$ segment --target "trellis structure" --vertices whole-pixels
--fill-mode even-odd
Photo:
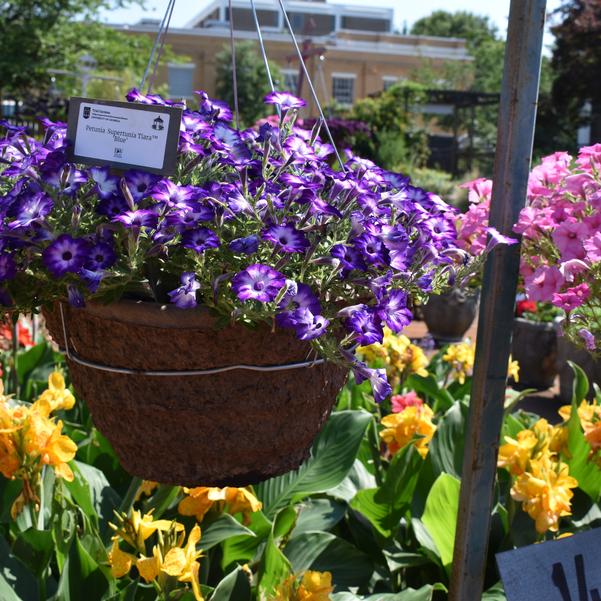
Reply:
[[[477,601],[482,595],[487,555],[499,439],[502,422],[515,299],[518,278],[520,246],[516,244],[511,246],[499,245],[490,253],[485,266],[468,425],[468,436],[465,447],[450,594],[450,601]],[[511,0],[498,126],[490,217],[490,225],[505,235],[512,234],[512,227],[525,203],[532,151],[541,62],[546,0]],[[169,0],[141,86],[148,80],[149,92],[153,83],[176,0]],[[302,70],[329,138],[330,132],[282,0],[276,0],[280,7]],[[250,0],[260,47],[272,89],[273,85],[254,2]],[[235,73],[234,26],[230,3],[230,22],[236,116],[238,112]]]

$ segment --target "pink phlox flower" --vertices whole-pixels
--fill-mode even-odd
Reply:
[[[552,303],[566,311],[570,311],[582,305],[590,296],[590,288],[586,283],[582,283],[577,286],[568,289],[563,293],[554,293],[552,299]]]
[[[590,231],[586,223],[575,221],[572,222],[564,221],[553,231],[552,236],[553,241],[561,254],[562,261],[573,259],[584,259],[586,255],[582,242],[584,240],[590,236]]]
[[[525,238],[536,239],[540,237],[540,231],[539,227],[540,213],[537,209],[531,206],[527,206],[520,212],[519,219],[513,228],[516,233],[524,235]]]
[[[559,269],[555,266],[539,266],[532,275],[524,277],[526,292],[530,300],[539,301],[551,301],[553,294],[560,290],[565,280]]]
[[[601,166],[601,144],[598,143],[591,146],[580,148],[576,162],[579,167],[589,170],[593,167],[598,168]]]
[[[565,190],[575,196],[586,197],[588,191],[594,189],[595,183],[593,176],[589,173],[576,173],[565,178]]]
[[[582,261],[578,259],[572,259],[562,263],[559,268],[566,282],[570,283],[574,282],[575,276],[585,272],[589,269],[588,265]]]
[[[490,201],[492,194],[492,187],[493,183],[492,180],[485,178],[479,178],[463,183],[460,187],[468,190],[468,199],[470,203],[477,204],[486,201]]]
[[[569,172],[569,165],[572,157],[567,153],[563,152],[558,152],[543,158],[541,164],[533,168],[530,175],[528,185],[528,196],[547,195],[551,193],[552,189],[558,185],[561,181]]]
[[[419,397],[417,395],[415,391],[409,391],[409,392],[392,396],[391,399],[392,411],[395,413],[399,413],[408,407],[414,406],[419,407],[423,405],[423,400]]]
[[[583,247],[586,252],[586,259],[591,263],[595,263],[601,260],[601,232],[596,232],[594,235],[584,241]]]

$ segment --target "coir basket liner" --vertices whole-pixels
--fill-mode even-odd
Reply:
[[[107,372],[67,359],[73,384],[80,397],[87,402],[97,427],[112,443],[125,469],[132,474],[148,480],[189,486],[208,485],[243,485],[260,481],[296,468],[308,455],[312,441],[327,417],[346,376],[346,370],[328,363],[308,367],[262,372],[239,369],[208,375],[158,376]],[[114,367],[145,371],[202,370],[236,365],[273,366],[305,361],[310,354],[310,345],[296,339],[292,331],[278,329],[274,333],[267,327],[252,329],[236,324],[218,330],[213,318],[203,309],[184,310],[152,303],[123,301],[106,306],[91,304],[81,310],[62,304],[69,349],[87,361]],[[59,346],[64,347],[64,333],[59,304],[44,312],[49,332]]]

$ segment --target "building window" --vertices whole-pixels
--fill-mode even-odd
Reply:
[[[169,94],[170,98],[189,98],[193,97],[193,79],[195,64],[178,64],[170,63],[168,66],[168,78]]]
[[[348,106],[353,104],[354,98],[355,75],[345,75],[339,74],[337,75],[333,75],[332,80],[332,95],[334,100],[339,104]]]
[[[298,86],[298,70],[288,69],[283,69],[281,70],[283,81],[283,88],[284,90],[292,93],[296,93]]]
[[[401,81],[401,78],[394,76],[384,76],[383,79],[383,90],[385,91]]]

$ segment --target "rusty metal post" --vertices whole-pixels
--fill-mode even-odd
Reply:
[[[449,601],[479,601],[483,592],[499,439],[503,416],[503,410],[519,265],[519,244],[511,246],[498,246],[486,261],[478,326],[476,353],[465,449]],[[511,0],[500,107],[491,204],[490,225],[509,235],[525,202],[531,160],[540,72],[546,0]]]

